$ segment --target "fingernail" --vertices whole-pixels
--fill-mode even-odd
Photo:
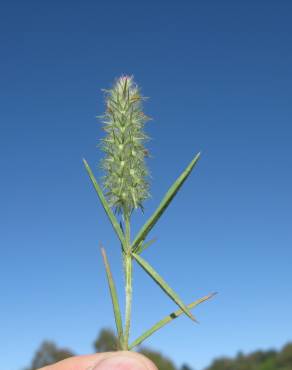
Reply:
[[[118,354],[120,355],[116,355],[106,358],[99,363],[94,367],[93,366],[92,370],[149,370],[148,366],[144,363],[143,359],[137,359],[137,358],[126,355]]]

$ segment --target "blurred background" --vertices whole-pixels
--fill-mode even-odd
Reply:
[[[98,244],[102,242],[107,250],[120,296],[123,303],[123,278],[119,244],[92,188],[81,162],[85,157],[99,179],[101,153],[97,145],[103,133],[96,117],[104,112],[104,98],[101,88],[109,88],[120,74],[133,75],[145,96],[150,97],[145,104],[145,113],[154,119],[147,124],[146,131],[152,139],[149,143],[152,198],[145,203],[145,215],[137,212],[133,220],[135,233],[152,213],[167,189],[198,151],[202,151],[201,161],[151,234],[159,239],[143,255],[187,303],[211,292],[218,291],[218,295],[193,311],[201,324],[195,324],[183,316],[153,336],[140,348],[156,358],[161,369],[292,370],[292,298],[291,291],[292,229],[291,225],[292,187],[292,74],[291,23],[292,5],[291,1],[130,1],[13,1],[1,3],[0,24],[1,54],[0,81],[0,160],[1,172],[0,213],[0,336],[1,370],[34,369],[72,354],[83,354],[112,348],[114,321]],[[140,268],[135,265],[132,340],[176,308]]]

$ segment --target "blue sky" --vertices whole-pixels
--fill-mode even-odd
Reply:
[[[292,338],[291,258],[292,158],[292,82],[291,17],[292,5],[290,1],[140,1],[89,1],[24,2],[14,1],[3,3],[1,9],[0,159],[1,167],[0,220],[0,292],[0,327],[1,369],[18,370],[27,365],[42,339],[50,339],[81,354],[91,352],[93,341],[101,327],[113,327],[113,317],[98,245],[101,240],[108,251],[122,301],[123,291],[119,245],[91,187],[81,161],[84,156],[100,177],[98,166],[101,155],[96,145],[103,134],[95,116],[104,112],[102,89],[110,87],[114,79],[123,73],[133,74],[144,95],[149,97],[144,111],[154,119],[147,125],[147,133],[153,138],[148,147],[153,157],[149,162],[152,175],[152,199],[146,202],[146,216],[135,215],[132,229],[137,230],[156,207],[165,191],[198,151],[202,151],[202,160],[152,233],[159,241],[143,255],[187,302],[213,291],[220,292],[215,299],[199,307],[195,313],[201,324],[195,325],[186,318],[181,318],[151,338],[147,344],[170,355],[178,365],[185,362],[200,370],[215,357],[260,349],[279,348]],[[174,305],[136,265],[135,268],[132,339],[173,309]]]

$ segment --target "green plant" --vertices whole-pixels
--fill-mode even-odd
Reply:
[[[208,295],[188,305],[184,304],[177,294],[140,254],[152,244],[153,240],[147,240],[147,236],[169,205],[174,197],[188,177],[200,158],[200,153],[195,156],[191,162],[166,193],[160,204],[132,241],[131,234],[131,217],[134,210],[139,208],[143,210],[143,203],[149,196],[148,171],[145,162],[145,157],[149,154],[144,145],[148,138],[144,131],[144,125],[150,119],[142,111],[142,103],[145,99],[140,93],[138,86],[134,82],[133,77],[123,76],[116,80],[112,89],[104,90],[106,94],[106,113],[101,117],[106,136],[102,140],[101,146],[106,155],[102,161],[102,167],[105,173],[103,180],[104,192],[95,178],[87,162],[84,159],[84,164],[103,207],[121,244],[125,277],[125,296],[126,304],[124,326],[122,322],[121,313],[116,290],[106,253],[104,248],[101,249],[107,275],[113,307],[120,349],[129,350],[140,344],[153,333],[184,313],[192,320],[196,321],[190,310],[199,304],[211,298],[214,294]],[[130,344],[129,339],[131,316],[132,290],[132,268],[133,261],[137,262],[145,271],[180,308],[164,318]]]

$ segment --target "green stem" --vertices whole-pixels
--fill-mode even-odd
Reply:
[[[123,349],[128,351],[129,343],[130,325],[131,321],[131,317],[132,295],[132,259],[131,252],[130,229],[130,217],[127,215],[125,215],[125,232],[126,250],[123,254],[124,258],[125,280],[126,307],[125,310],[125,325],[124,338]]]

